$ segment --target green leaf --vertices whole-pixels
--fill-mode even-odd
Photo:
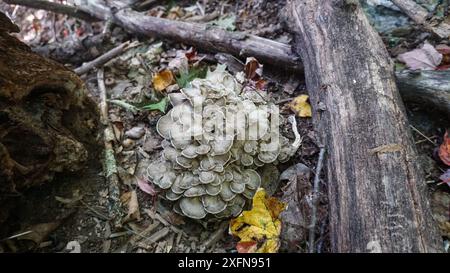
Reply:
[[[216,26],[225,30],[231,31],[235,31],[236,29],[235,23],[236,19],[236,16],[234,15],[230,15],[232,16],[224,17],[220,18],[211,22],[208,24]]]
[[[162,112],[163,113],[165,113],[167,108],[168,99],[169,98],[165,97],[160,102],[146,105],[142,107],[141,108],[141,109],[146,110],[158,110]]]
[[[179,76],[176,77],[176,81],[179,87],[182,88],[186,87],[190,82],[196,78],[204,78],[206,75],[207,70],[206,67],[202,68],[196,67],[198,68],[190,68],[188,72],[181,71]]]

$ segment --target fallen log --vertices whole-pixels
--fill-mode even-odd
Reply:
[[[419,103],[426,106],[430,109],[437,110],[447,114],[447,117],[450,118],[450,70],[438,71],[410,71],[397,72],[396,75],[398,88],[400,89],[403,101]]]
[[[0,204],[23,191],[31,187],[50,181],[56,173],[77,171],[82,169],[90,154],[96,146],[97,124],[98,117],[95,103],[89,98],[82,82],[74,73],[62,65],[50,60],[46,59],[31,51],[29,47],[7,33],[18,29],[8,29],[0,28]],[[0,13],[0,25],[4,25],[5,14]]]
[[[164,38],[195,46],[206,51],[230,53],[235,56],[240,57],[252,56],[257,58],[264,63],[276,66],[294,72],[299,73],[303,73],[303,66],[299,60],[298,55],[292,52],[292,46],[256,36],[237,32],[230,32],[201,24],[176,21],[148,16],[123,7],[123,3],[120,10],[114,16],[114,22],[128,31],[145,36]],[[443,110],[448,115],[450,115],[449,107],[442,107],[442,105],[450,105],[450,99],[446,96],[441,94],[450,93],[450,80],[443,77],[439,77],[440,72],[431,71],[422,74],[421,80],[413,81],[408,83],[409,78],[402,74],[398,74],[397,82],[402,98],[408,101],[413,101],[421,103],[425,101],[431,103],[439,109]],[[87,9],[100,20],[106,20],[113,17],[111,10],[101,1],[90,1],[86,3]],[[427,78],[433,79],[433,86],[441,85],[441,88],[430,88],[431,86],[422,82],[430,82]],[[7,0],[12,4],[19,2],[16,0]],[[436,96],[440,98],[437,100],[432,98]],[[435,105],[438,100],[441,105]]]
[[[301,56],[305,69],[306,82],[313,108],[313,120],[320,139],[326,147],[331,246],[333,252],[443,252],[443,245],[431,213],[424,178],[420,167],[408,123],[395,81],[392,62],[380,37],[371,27],[358,2],[327,0],[289,0],[285,12],[295,39],[295,49]],[[319,103],[326,106],[326,110],[320,110]]]

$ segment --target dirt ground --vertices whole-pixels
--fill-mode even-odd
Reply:
[[[102,166],[104,161],[101,152],[91,152],[89,163],[83,171],[70,174],[60,174],[53,181],[27,191],[14,199],[7,222],[0,226],[0,252],[205,252],[236,252],[236,238],[229,234],[227,221],[207,223],[186,219],[174,213],[165,201],[142,191],[137,185],[139,179],[145,179],[145,167],[160,156],[161,148],[159,143],[162,139],[154,128],[161,113],[157,111],[145,111],[135,114],[115,104],[109,104],[109,117],[119,138],[115,146],[121,184],[121,227],[114,226],[115,221],[110,219],[111,203],[109,196],[109,186],[104,176]],[[135,105],[144,105],[150,101],[159,100],[162,96],[151,88],[152,75],[168,66],[169,62],[176,58],[177,50],[185,52],[190,49],[186,46],[165,41],[160,45],[157,39],[141,39],[138,47],[107,63],[104,68],[108,91],[111,99],[126,101]],[[34,48],[100,33],[104,26],[102,22],[89,26],[85,23],[61,15],[19,7],[15,8],[0,2],[0,10],[7,12],[22,30],[18,37]],[[444,168],[436,160],[436,150],[449,123],[445,116],[428,112],[417,105],[407,105],[407,112],[410,119],[422,164],[426,173],[435,214],[445,215],[445,205],[450,195],[448,186],[438,182]],[[280,13],[286,1],[267,0],[231,1],[199,1],[206,15],[220,10],[221,16],[236,16],[235,29],[288,43],[292,36],[284,29]],[[268,81],[268,89],[275,101],[281,101],[282,116],[286,117],[293,114],[287,106],[288,99],[307,93],[304,82],[295,75],[289,75],[265,65],[264,76]],[[291,166],[302,163],[315,173],[319,149],[316,144],[311,118],[297,118],[298,130],[302,138],[302,145],[294,158],[277,167],[280,174]],[[195,17],[201,14],[201,9],[195,9],[196,1],[183,0],[153,7],[146,13],[183,21],[189,12]],[[326,180],[323,176],[321,180],[317,236],[318,252],[329,252],[327,219]],[[305,221],[293,243],[283,233],[280,252],[307,252],[308,215],[302,215]],[[99,102],[96,72],[92,71],[82,77],[93,99]],[[138,215],[127,216],[127,193],[137,193]],[[311,190],[312,178],[304,184],[305,194],[300,201],[301,211],[308,211],[308,196]],[[113,27],[111,31],[115,38],[108,42],[118,44],[131,37],[118,28]],[[282,198],[288,181],[274,182],[274,196]],[[125,133],[134,128],[143,128],[144,132],[140,137],[127,138]],[[292,141],[294,136],[288,122],[282,125],[282,133]],[[201,65],[215,66],[207,59],[209,52],[198,52],[198,56],[206,56]],[[26,234],[11,239],[7,238],[30,230],[40,230],[32,234]],[[142,65],[139,58],[150,59],[151,66]],[[67,64],[73,68],[81,64]],[[444,239],[449,239],[447,234],[443,231]]]

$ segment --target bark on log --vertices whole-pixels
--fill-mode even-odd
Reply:
[[[446,70],[444,71],[405,71],[396,73],[397,83],[399,89],[400,89],[403,100],[409,102],[413,102],[422,104],[434,110],[437,109],[446,115],[450,120],[450,70]]]
[[[97,109],[95,103],[87,97],[86,90],[82,82],[74,73],[58,63],[44,58],[32,52],[30,48],[0,28],[0,204],[11,195],[47,181],[51,180],[55,173],[67,171],[76,171],[81,169],[88,158],[88,151],[95,147],[98,121]],[[2,21],[0,15],[0,26]]]
[[[442,243],[436,225],[433,220],[426,191],[426,185],[420,168],[403,106],[395,82],[393,65],[381,39],[371,27],[360,6],[353,1],[335,0],[289,0],[287,6],[287,16],[296,39],[295,49],[300,54],[305,66],[306,82],[314,110],[313,118],[317,131],[327,150],[327,170],[330,207],[330,221],[332,250],[338,252],[442,252]],[[321,102],[326,105],[326,111],[320,111],[316,106]]]

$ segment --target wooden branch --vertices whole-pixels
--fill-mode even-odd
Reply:
[[[99,21],[99,18],[94,17],[90,13],[83,9],[72,6],[41,0],[4,0],[4,2],[8,4],[21,5],[36,9],[42,9],[57,13],[65,14],[69,16],[73,17],[90,22]]]
[[[91,69],[95,67],[99,67],[103,65],[112,59],[120,55],[127,50],[133,47],[137,46],[138,42],[133,42],[127,41],[112,49],[104,54],[93,60],[89,62],[84,64],[80,67],[74,70],[77,75],[81,75],[86,73]]]
[[[317,203],[319,199],[319,190],[320,176],[323,164],[325,153],[325,149],[326,148],[322,147],[320,149],[319,156],[316,169],[315,171],[315,175],[313,187],[313,193],[311,215],[311,223],[309,227],[309,253],[314,253],[315,245],[315,236],[316,230],[315,230],[317,218]]]
[[[431,25],[428,21],[428,16],[429,14],[427,10],[412,0],[390,0],[399,8],[409,17],[417,24],[421,25],[423,27],[427,30],[437,35],[442,39],[446,39],[450,37],[450,25],[444,22],[442,22],[435,26]]]
[[[392,62],[381,39],[370,25],[359,4],[333,0],[289,0],[286,9],[290,27],[296,38],[295,50],[300,54],[304,63],[306,83],[313,109],[313,120],[320,142],[324,142],[327,152],[326,165],[328,180],[328,188],[331,246],[333,252],[443,252],[442,242],[430,210],[424,177],[418,163],[414,144],[402,103],[395,82]],[[319,102],[327,107],[325,111],[318,109]]]
[[[226,52],[241,57],[253,56],[262,62],[269,63],[290,70],[302,70],[301,64],[296,56],[292,54],[290,46],[279,42],[239,32],[231,32],[218,28],[201,24],[176,21],[148,16],[142,14],[129,9],[121,9],[114,15],[114,22],[128,31],[147,36],[154,36],[192,45],[207,51],[220,52]]]
[[[105,127],[103,136],[105,149],[104,152],[104,160],[103,165],[105,177],[108,184],[109,197],[108,199],[109,203],[108,207],[109,217],[113,222],[113,227],[121,227],[120,192],[120,180],[118,173],[115,157],[114,145],[115,139],[112,126],[109,121],[106,87],[104,81],[104,71],[101,67],[97,72],[98,87],[100,95],[100,101],[99,105],[100,115],[100,121]]]

